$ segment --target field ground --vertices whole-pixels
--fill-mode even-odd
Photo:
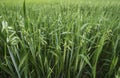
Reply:
[[[22,0],[17,1],[13,0],[0,0],[0,78],[120,78],[120,1],[118,0],[62,0],[26,0],[26,3]]]

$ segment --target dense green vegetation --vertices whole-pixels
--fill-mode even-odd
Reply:
[[[41,1],[35,0],[34,2],[30,0],[26,2],[20,1],[15,3],[10,0],[4,0],[6,1],[1,0],[0,7],[0,78],[120,78],[120,4],[119,0],[110,0],[102,1],[98,0],[98,1],[93,0],[89,1],[85,0],[80,1],[78,0],[69,1],[61,0],[63,1],[57,0],[58,1],[52,0],[46,1],[40,0]]]

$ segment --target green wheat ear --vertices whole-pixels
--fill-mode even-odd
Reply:
[[[23,9],[24,17],[26,17],[26,1],[24,0],[23,5]]]
[[[26,0],[24,0],[23,5],[23,9],[24,21],[25,30],[29,29],[28,28],[28,23],[26,11]]]

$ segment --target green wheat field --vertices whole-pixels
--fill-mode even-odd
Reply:
[[[120,78],[120,0],[17,0],[0,0],[0,78]]]

